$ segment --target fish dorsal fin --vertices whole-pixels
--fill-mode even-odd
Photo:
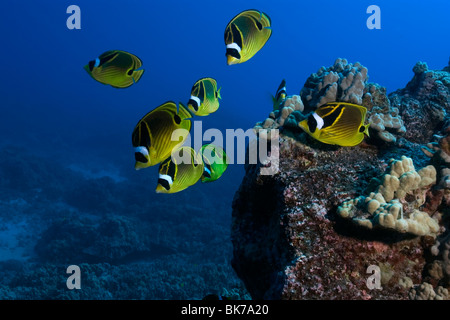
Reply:
[[[153,114],[161,112],[165,112],[171,116],[171,117],[175,118],[175,116],[181,117],[181,120],[185,119],[178,115],[177,105],[172,101],[167,101],[161,105],[146,114],[141,120],[142,121],[146,121],[151,118]],[[189,129],[190,131],[190,127],[189,125]]]
[[[260,24],[258,25],[257,26],[258,30],[269,29],[271,29],[271,20],[269,16],[260,10],[252,9],[250,10],[244,11],[247,16],[252,18]]]
[[[97,66],[101,66],[108,62],[110,62],[114,60],[119,54],[119,51],[115,50],[110,50],[112,51],[108,51],[102,54],[98,57],[99,61],[99,65]]]

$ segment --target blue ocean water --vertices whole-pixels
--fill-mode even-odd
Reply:
[[[155,193],[157,166],[135,172],[131,133],[138,120],[149,111],[168,100],[187,102],[193,82],[202,77],[214,77],[222,88],[220,106],[216,113],[200,119],[203,129],[250,129],[257,122],[266,118],[272,107],[271,97],[282,79],[286,79],[288,94],[298,94],[308,76],[323,66],[330,66],[339,57],[359,62],[368,68],[370,80],[386,87],[388,92],[404,87],[412,76],[412,68],[417,61],[425,61],[431,69],[440,69],[447,64],[450,50],[446,22],[450,4],[445,1],[300,1],[159,1],[64,1],[43,0],[39,1],[11,1],[2,4],[0,14],[2,77],[0,89],[0,275],[0,299],[199,299],[210,293],[234,292],[242,298],[249,297],[229,264],[232,249],[230,241],[231,202],[244,174],[243,165],[231,165],[221,179],[208,185],[197,184],[179,194],[163,195]],[[267,44],[251,59],[243,64],[227,66],[223,36],[225,26],[237,13],[250,8],[261,10],[271,17],[273,33]],[[143,61],[145,72],[141,80],[127,89],[117,89],[95,82],[82,67],[103,52],[116,49],[134,53]],[[66,267],[72,264],[80,265],[83,282],[81,290],[68,290]],[[81,8],[81,29],[68,30],[66,22],[70,15],[66,11],[71,4]],[[366,22],[370,15],[366,11],[371,4],[381,8],[381,29],[368,29]]]

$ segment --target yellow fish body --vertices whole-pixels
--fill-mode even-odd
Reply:
[[[312,137],[319,141],[327,144],[331,144],[343,146],[355,146],[362,142],[365,133],[369,137],[368,129],[370,124],[364,125],[367,110],[365,107],[353,104],[341,102],[332,102],[319,107],[303,121],[299,122],[299,126]]]
[[[248,60],[252,57],[263,47],[270,37],[272,32],[270,18],[265,13],[255,10],[246,10],[237,15],[230,21],[225,30],[224,38],[225,38],[227,62],[228,65],[236,64],[244,62]]]
[[[192,116],[187,109],[180,103],[178,111],[177,106],[174,102],[169,101],[151,111],[140,120],[135,127],[132,134],[132,142],[135,152],[135,170],[155,165],[169,157],[174,149],[183,143],[189,134],[191,127],[191,121],[188,119]]]
[[[189,110],[194,114],[198,116],[206,116],[216,111],[219,107],[219,99],[221,99],[220,92],[220,87],[217,91],[217,83],[215,79],[211,78],[203,78],[197,81],[196,81],[191,90],[191,96],[188,105]]]
[[[94,60],[90,61],[84,68],[88,73],[93,78],[99,82],[117,88],[126,88],[139,81],[144,71],[142,68],[142,61],[136,56],[128,52],[116,50],[112,50],[104,53]]]
[[[161,163],[159,169],[159,175],[158,184],[156,190],[157,193],[175,193],[181,191],[198,182],[202,175],[204,170],[204,165],[202,161],[201,155],[196,153],[191,147],[184,146],[172,152],[171,156]]]

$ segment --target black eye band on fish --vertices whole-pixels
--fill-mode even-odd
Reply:
[[[228,55],[233,57],[237,59],[241,59],[240,50],[239,50],[235,48],[229,48],[228,46],[230,45],[228,45],[226,51],[226,56],[228,56]]]
[[[313,114],[311,114],[308,118],[307,122],[308,128],[311,133],[314,133],[317,127],[317,121]]]
[[[161,175],[160,174],[160,178],[158,180],[158,184],[159,184],[166,190],[170,190],[170,184],[171,184],[168,179],[167,177],[171,178],[169,176]]]
[[[148,156],[149,153],[148,152],[147,148],[143,146],[140,146],[135,148],[135,160],[139,162],[146,163],[148,162],[148,158],[147,160],[146,155]]]
[[[144,156],[142,153],[136,152],[135,153],[135,160],[142,163],[147,163],[148,161]]]
[[[192,106],[196,112],[198,111],[200,103],[201,103],[199,98],[194,96],[191,96],[190,100],[188,101],[188,105],[192,105]]]
[[[89,65],[89,69],[92,73],[94,67],[95,67],[96,62],[95,60],[91,60],[90,62],[89,60],[88,67]]]

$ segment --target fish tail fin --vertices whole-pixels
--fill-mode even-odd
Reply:
[[[222,99],[220,93],[221,88],[220,87],[217,91],[217,95],[218,99]]]
[[[277,100],[272,94],[271,96],[273,104],[273,111],[278,110],[279,110],[281,105],[281,101]]]
[[[277,110],[279,109],[279,105],[277,99],[272,95],[271,95],[273,103],[273,111]]]
[[[134,74],[132,78],[133,79],[133,83],[135,83],[140,80],[140,79],[144,73],[145,72],[145,68],[144,70],[141,66],[141,68],[134,70],[133,74]]]
[[[370,137],[369,132],[369,128],[371,123],[370,123],[366,125],[365,126],[364,134],[365,134],[369,137]]]

